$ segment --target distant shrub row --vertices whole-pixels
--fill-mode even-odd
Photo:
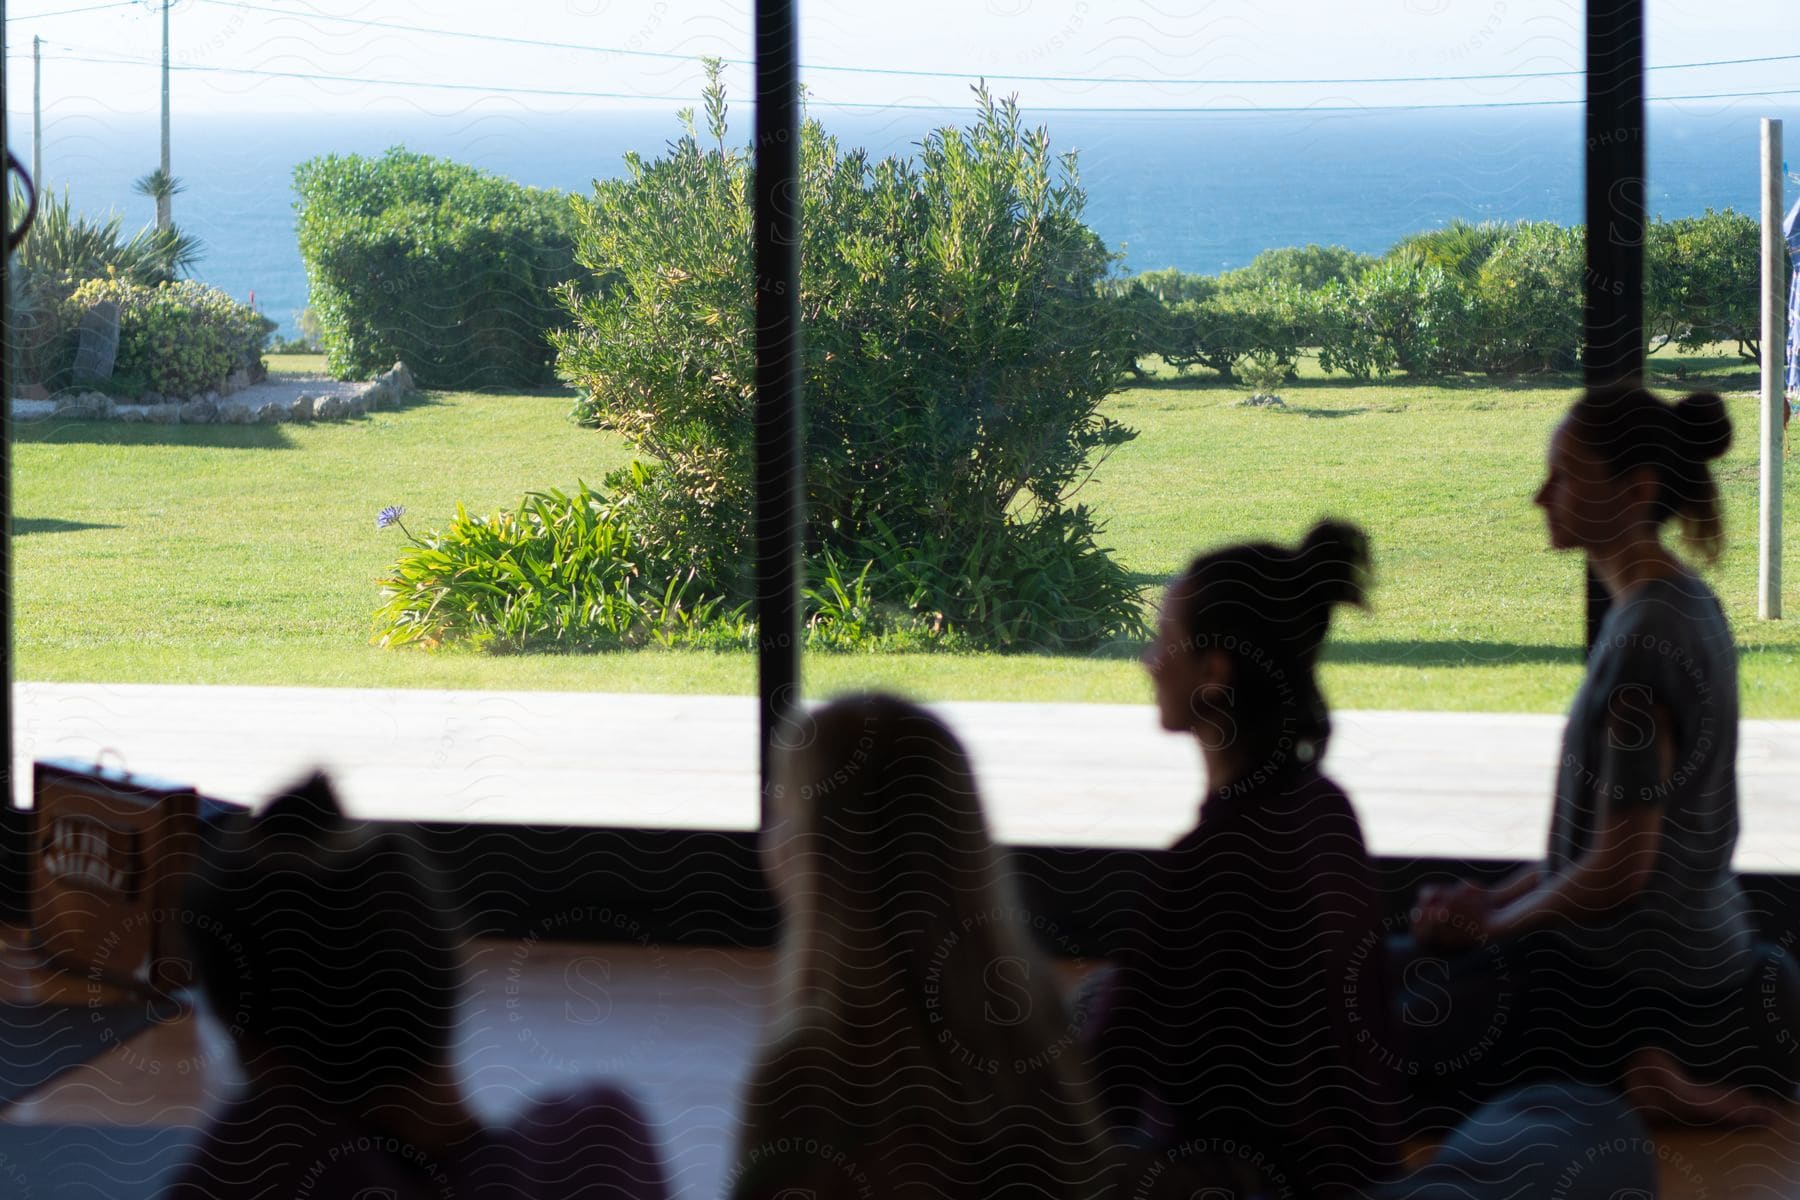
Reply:
[[[1310,246],[1266,251],[1243,268],[1212,276],[1155,270],[1111,286],[1138,333],[1140,354],[1157,356],[1179,369],[1204,365],[1231,379],[1246,361],[1291,363],[1301,348],[1316,349],[1321,367],[1360,379],[1400,371],[1423,376],[1473,370],[1497,375],[1572,368],[1582,351],[1583,230],[1548,222],[1458,223],[1404,239],[1383,256],[1365,256],[1337,247]],[[1748,359],[1759,356],[1759,228],[1754,218],[1728,210],[1650,224],[1646,248],[1645,324],[1650,353],[1672,344],[1691,350],[1714,342],[1734,343]]]

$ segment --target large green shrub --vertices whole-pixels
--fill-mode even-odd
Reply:
[[[1406,262],[1421,266],[1437,266],[1458,284],[1473,284],[1484,263],[1516,228],[1511,223],[1487,221],[1475,223],[1454,219],[1442,227],[1410,235],[1400,240],[1383,256],[1385,260]]]
[[[1232,380],[1240,363],[1254,355],[1291,363],[1302,345],[1311,340],[1310,316],[1303,293],[1293,286],[1268,286],[1220,289],[1206,299],[1185,300],[1169,306],[1164,322],[1161,357],[1180,370],[1197,364],[1212,368],[1224,380]]]
[[[326,155],[295,167],[299,241],[330,369],[341,377],[365,376],[404,359],[421,385],[464,388],[544,385],[554,380],[554,355],[545,336],[561,315],[552,290],[575,275],[572,223],[566,198],[551,191],[526,187],[482,170],[395,148],[378,158]]]
[[[1454,280],[1437,265],[1404,258],[1388,258],[1372,266],[1351,283],[1334,283],[1313,294],[1320,368],[1364,379],[1396,369],[1420,376],[1440,375],[1462,366],[1472,332],[1468,302]]]
[[[1526,222],[1510,228],[1477,270],[1473,294],[1473,365],[1492,374],[1574,369],[1578,362],[1583,338],[1583,288],[1584,254],[1581,230],[1544,222]]]
[[[1100,286],[1113,258],[1082,221],[1083,196],[1071,158],[1053,159],[1045,131],[1023,129],[1016,106],[982,97],[974,123],[929,134],[913,159],[871,160],[806,120],[800,140],[808,555],[876,563],[869,582],[878,600],[896,600],[970,636],[1015,646],[1090,645],[1120,632],[1141,632],[1141,598],[1095,540],[1091,519],[1075,520],[1064,500],[1093,467],[1098,449],[1124,435],[1100,410],[1132,360],[1131,333]],[[620,431],[653,465],[608,479],[644,530],[732,599],[749,596],[754,308],[758,292],[751,259],[748,152],[727,142],[725,102],[715,74],[707,92],[707,144],[691,126],[658,160],[627,156],[625,174],[578,200],[578,256],[602,287],[563,291],[575,327],[556,336],[562,366],[581,388],[576,417]],[[1119,583],[1083,605],[1079,631],[1071,629],[1054,590],[1005,612],[981,589],[1016,576],[1015,562],[1041,563],[1053,548],[1067,577]]]
[[[116,303],[119,313],[119,341],[111,380],[98,387],[130,398],[149,388],[170,397],[184,397],[220,388],[229,373],[241,369],[253,375],[261,374],[263,344],[275,323],[217,289],[188,279],[151,287],[118,278],[83,282],[60,302],[53,323],[58,336],[41,350],[41,361],[49,370],[42,382],[53,389],[71,385],[82,315],[98,302]]]
[[[1221,287],[1231,291],[1240,288],[1296,288],[1304,292],[1316,291],[1334,283],[1352,283],[1375,263],[1375,259],[1338,246],[1309,244],[1303,247],[1282,247],[1262,251],[1246,266],[1223,273],[1219,278]]]
[[[1760,358],[1760,228],[1756,218],[1727,209],[1721,213],[1709,209],[1703,215],[1652,224],[1647,256],[1648,288],[1646,299],[1646,326],[1653,351],[1672,341],[1689,352],[1714,342],[1734,342],[1742,358]]]

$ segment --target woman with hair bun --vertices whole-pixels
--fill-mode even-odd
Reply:
[[[1320,770],[1331,726],[1315,670],[1335,607],[1364,604],[1369,570],[1367,539],[1354,525],[1323,520],[1295,548],[1260,542],[1235,545],[1198,557],[1166,592],[1154,641],[1144,654],[1163,728],[1196,739],[1209,785],[1196,827],[1151,864],[1138,912],[1084,1030],[1109,1118],[1132,1145],[1160,1151],[1198,1178],[1255,1179],[1278,1195],[1347,1197],[1391,1176],[1398,1159],[1396,1073],[1381,1055],[1394,1049],[1385,1029],[1384,954],[1376,880],[1356,814],[1342,790]]]
[[[1709,465],[1730,447],[1732,427],[1721,397],[1701,392],[1671,405],[1635,383],[1588,391],[1573,406],[1550,438],[1546,478],[1536,495],[1552,549],[1580,551],[1611,598],[1562,740],[1546,859],[1492,888],[1468,882],[1422,889],[1413,917],[1413,939],[1428,951],[1451,955],[1444,980],[1452,994],[1486,994],[1513,1005],[1508,1032],[1484,1071],[1487,1088],[1550,1073],[1618,1085],[1646,1117],[1694,1122],[1755,1122],[1770,1115],[1763,1101],[1793,1086],[1793,1048],[1752,1001],[1755,974],[1788,987],[1793,967],[1772,947],[1759,954],[1750,908],[1730,865],[1738,834],[1736,653],[1728,621],[1711,589],[1661,538],[1673,522],[1698,560],[1716,562],[1724,543],[1720,496]],[[1432,1034],[1467,1041],[1454,1018]]]

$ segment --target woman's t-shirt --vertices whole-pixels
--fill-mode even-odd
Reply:
[[[1641,982],[1688,989],[1727,983],[1749,970],[1753,930],[1748,903],[1730,866],[1738,834],[1736,774],[1738,695],[1735,648],[1727,621],[1712,591],[1697,577],[1685,573],[1644,583],[1615,604],[1600,628],[1583,683],[1572,704],[1562,746],[1548,848],[1549,869],[1563,871],[1592,844],[1597,826],[1607,815],[1650,804],[1664,811],[1660,846],[1652,879],[1635,901],[1565,928],[1564,936],[1585,959]],[[1673,764],[1666,763],[1652,736],[1651,715],[1658,705],[1673,715]]]

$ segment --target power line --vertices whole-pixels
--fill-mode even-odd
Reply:
[[[136,0],[114,0],[114,2],[42,13],[23,14],[6,17],[8,23],[19,21],[44,19],[116,8],[136,7]]]
[[[1033,112],[1184,114],[1379,112],[1440,111],[1575,106],[1586,102],[1578,99],[1366,105],[1216,106],[1029,106]],[[515,94],[580,99],[596,98],[690,103],[691,96],[504,86],[441,81],[394,79],[191,64],[174,64],[172,70],[290,79],[308,82],[328,82],[477,92],[496,95]],[[808,99],[810,104],[819,108],[931,111],[960,111],[964,104],[863,102]],[[1647,97],[1653,103],[1800,95],[1800,88]],[[154,60],[124,56],[97,57],[75,54],[45,56],[53,60],[109,65],[161,66]]]
[[[1025,82],[1057,82],[1099,84],[1250,86],[1377,84],[1514,80],[1583,77],[1584,70],[1403,76],[1278,79],[1194,79],[962,72],[937,70],[826,64],[801,64],[801,72],[828,72],[966,80],[991,79]],[[572,43],[421,26],[371,19],[281,9],[240,0],[200,0],[210,6],[362,27],[524,46],[670,60],[693,61],[694,54]],[[1646,71],[1679,70],[1793,61],[1800,61],[1800,53],[1652,65]],[[720,56],[721,62],[752,67],[755,60]]]
[[[691,101],[689,96],[660,96],[626,92],[581,91],[545,88],[494,86],[441,81],[399,80],[372,77],[264,70],[194,64],[171,64],[170,70],[291,79],[309,82],[333,82],[480,92],[486,94],[513,94],[576,98],[600,98],[605,99]],[[126,57],[96,57],[80,55],[45,56],[51,60],[107,65],[161,66],[160,61]]]

